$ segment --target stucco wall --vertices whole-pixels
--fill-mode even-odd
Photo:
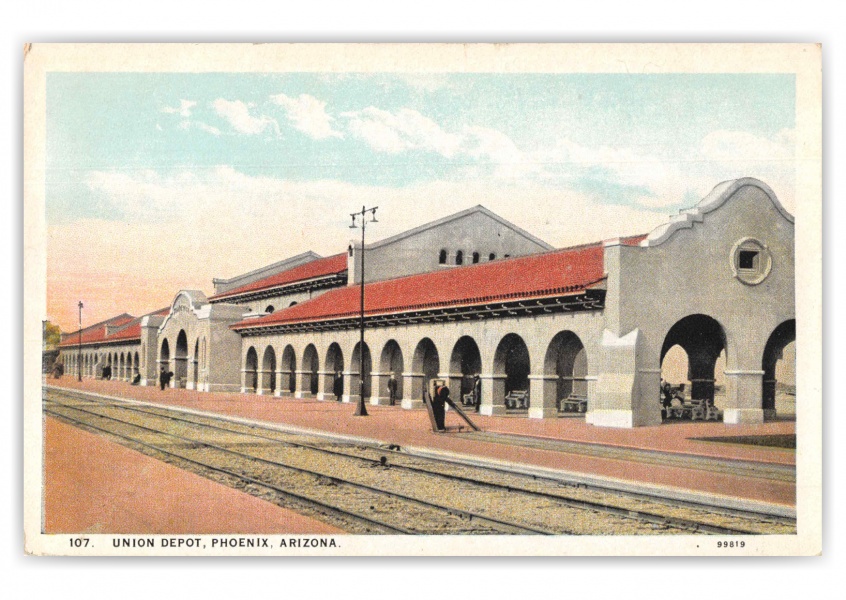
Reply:
[[[600,404],[609,409],[634,410],[633,425],[660,423],[660,408],[656,399],[660,376],[660,353],[665,338],[675,323],[690,315],[707,315],[720,323],[726,335],[727,421],[760,421],[760,372],[765,343],[776,327],[795,316],[794,275],[794,228],[761,188],[748,184],[738,189],[718,208],[701,216],[702,222],[695,222],[691,228],[681,228],[660,244],[648,247],[613,246],[606,248],[606,268],[609,274],[606,307],[609,335],[615,339],[637,331],[637,341],[634,347],[636,366],[627,363],[621,370],[632,375],[632,397],[628,407],[621,396],[614,397],[609,388],[600,387]],[[765,245],[772,258],[771,271],[764,281],[756,285],[744,283],[734,276],[732,268],[732,249],[743,238],[755,238]],[[606,370],[613,370],[610,358]],[[617,356],[617,365],[626,360]]]
[[[455,266],[456,251],[463,250],[463,265],[472,264],[472,252],[480,252],[480,262],[488,262],[490,253],[495,253],[497,258],[502,258],[507,254],[511,256],[520,256],[544,251],[548,248],[491,217],[483,212],[474,212],[442,224],[437,225],[384,244],[368,244],[365,259],[366,281],[381,280]],[[360,282],[360,239],[353,242],[354,254],[349,260],[349,284]],[[439,255],[442,248],[447,251],[447,265],[439,265]]]

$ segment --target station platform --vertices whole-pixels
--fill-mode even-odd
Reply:
[[[126,382],[63,378],[59,380],[47,379],[46,384],[165,405],[179,406],[260,421],[283,424],[335,434],[375,439],[404,447],[415,447],[502,461],[512,464],[547,468],[632,483],[734,498],[741,500],[795,508],[796,482],[732,472],[731,461],[746,464],[795,466],[795,452],[787,449],[710,441],[700,439],[795,434],[795,421],[780,420],[757,425],[729,425],[713,422],[669,422],[659,426],[622,429],[603,428],[586,424],[582,418],[532,419],[516,416],[488,417],[474,414],[470,417],[485,433],[484,437],[467,434],[467,426],[459,435],[457,426],[464,423],[452,410],[447,413],[447,434],[432,433],[426,411],[367,405],[368,417],[354,417],[355,404],[235,393],[207,393],[190,390],[132,386]],[[618,450],[609,457],[600,453],[563,451],[555,445],[568,442],[585,447]],[[699,459],[727,461],[728,467],[717,472],[695,466]],[[661,462],[660,453],[686,458],[681,464],[673,461]],[[658,460],[642,461],[637,457],[645,452],[659,453]],[[152,484],[150,491],[161,492],[164,486]]]

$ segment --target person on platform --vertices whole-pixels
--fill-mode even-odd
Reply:
[[[136,368],[135,374],[131,383],[132,386],[140,385],[141,377],[140,373]]]
[[[336,397],[336,399],[339,403],[342,400],[343,390],[344,389],[343,376],[341,372],[336,372],[335,377],[333,383],[333,392]]]
[[[169,371],[165,371],[164,367],[162,367],[159,375],[160,389],[163,391],[169,384],[170,380],[173,375],[173,373]]]
[[[661,394],[662,416],[662,420],[667,420],[669,413],[669,407],[671,406],[674,396],[673,389],[670,383],[662,379],[661,380],[660,388]]]
[[[393,373],[389,377],[387,384],[389,395],[389,402],[390,406],[394,406],[396,402],[398,384],[396,379]]]
[[[447,403],[451,403],[449,396],[449,388],[445,386],[436,386],[434,395],[431,402],[432,404],[432,410],[436,425],[437,430],[440,432],[445,432],[445,407]]]
[[[108,380],[112,379],[111,378],[111,367],[110,365],[106,365],[103,369],[103,379]]]
[[[474,406],[478,412],[481,400],[481,379],[479,374],[476,374],[473,379],[473,386]]]

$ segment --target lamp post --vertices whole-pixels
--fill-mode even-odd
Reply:
[[[78,369],[78,381],[82,382],[82,364],[81,360],[82,340],[82,314],[83,304],[80,300],[78,304],[79,312],[79,333],[77,369]]]
[[[362,236],[361,248],[360,301],[360,333],[359,356],[359,373],[360,385],[359,396],[356,409],[354,416],[368,416],[364,399],[364,336],[365,326],[364,321],[365,299],[365,265],[364,258],[365,252],[364,248],[365,242],[366,216],[369,212],[371,216],[371,222],[378,222],[375,215],[378,207],[366,208],[363,206],[361,211],[356,213],[351,214],[352,219],[351,230],[360,226],[356,224],[356,218],[361,217],[360,225]]]

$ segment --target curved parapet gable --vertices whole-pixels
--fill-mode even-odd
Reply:
[[[182,290],[178,292],[173,301],[169,312],[160,326],[160,331],[164,329],[168,321],[175,315],[181,312],[193,311],[196,314],[203,307],[209,303],[207,298],[203,292],[199,290]]]
[[[694,207],[680,211],[678,215],[671,217],[670,221],[654,229],[640,245],[646,247],[658,246],[668,240],[677,230],[692,228],[694,223],[703,221],[705,215],[721,207],[742,188],[749,186],[756,187],[763,191],[771,201],[780,214],[790,223],[794,223],[794,218],[782,205],[771,188],[763,182],[754,178],[742,178],[726,181],[719,184]]]

